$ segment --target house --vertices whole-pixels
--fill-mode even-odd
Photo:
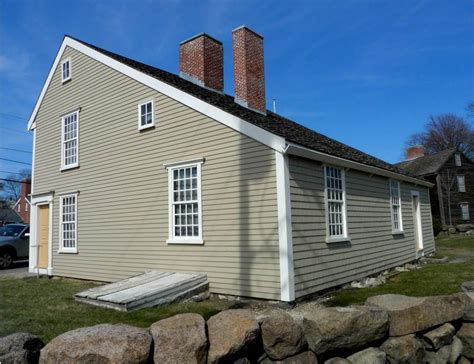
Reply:
[[[30,202],[31,184],[31,180],[26,178],[21,181],[20,195],[13,208],[21,218],[22,223],[30,224]]]
[[[455,148],[446,150],[430,155],[425,155],[423,146],[415,146],[407,149],[407,160],[397,164],[397,166],[413,175],[424,178],[436,186],[430,190],[430,196],[433,216],[439,219],[442,225],[474,224],[474,163],[464,154]]]
[[[8,208],[4,207],[6,208],[0,208],[0,227],[10,224],[14,223],[18,223],[22,222],[20,217],[16,212],[14,209]]]
[[[200,34],[180,43],[180,76],[113,53],[69,36],[64,38],[27,125],[34,135],[31,211],[32,233],[31,262],[35,262],[38,253],[38,266],[30,265],[30,272],[103,281],[114,281],[152,270],[207,273],[211,292],[275,300],[289,301],[405,263],[434,250],[429,194],[431,183],[403,173],[394,166],[311,130],[266,109],[263,48],[263,38],[245,26],[233,30],[234,97],[223,93],[223,44],[206,34]]]

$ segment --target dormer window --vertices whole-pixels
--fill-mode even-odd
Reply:
[[[138,105],[138,129],[140,130],[155,126],[154,125],[154,120],[153,101],[148,101],[146,102]]]
[[[71,60],[69,59],[67,59],[61,63],[61,71],[62,81],[63,83],[71,79]]]
[[[462,165],[461,160],[461,155],[460,153],[456,153],[455,156],[455,165],[459,167]]]

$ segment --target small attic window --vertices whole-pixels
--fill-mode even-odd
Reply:
[[[63,83],[71,79],[71,60],[68,58],[61,63],[61,75],[62,81]]]
[[[461,155],[460,153],[456,153],[455,156],[455,165],[457,166],[461,166],[462,164],[461,159]]]

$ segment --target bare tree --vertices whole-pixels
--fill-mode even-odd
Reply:
[[[426,124],[423,132],[411,135],[406,142],[407,146],[418,145],[423,145],[427,154],[433,154],[446,149],[456,148],[467,155],[472,157],[474,153],[474,128],[466,120],[453,114],[442,114],[435,116],[431,116]]]
[[[467,106],[466,108],[468,113],[468,117],[470,118],[474,118],[474,101],[471,101]]]
[[[11,203],[15,203],[19,199],[21,191],[21,181],[25,179],[31,179],[31,171],[28,169],[23,169],[18,172],[18,174],[8,175],[3,182],[3,190],[5,198]]]
[[[450,170],[448,169],[440,174],[439,177],[439,183],[444,194],[446,195],[448,208],[448,222],[451,227],[452,223],[451,200],[451,193],[455,188],[456,174]]]

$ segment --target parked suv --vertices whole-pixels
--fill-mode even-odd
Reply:
[[[29,253],[29,225],[23,224],[12,224],[0,227],[0,269],[5,269],[10,267],[14,260],[28,259]]]

